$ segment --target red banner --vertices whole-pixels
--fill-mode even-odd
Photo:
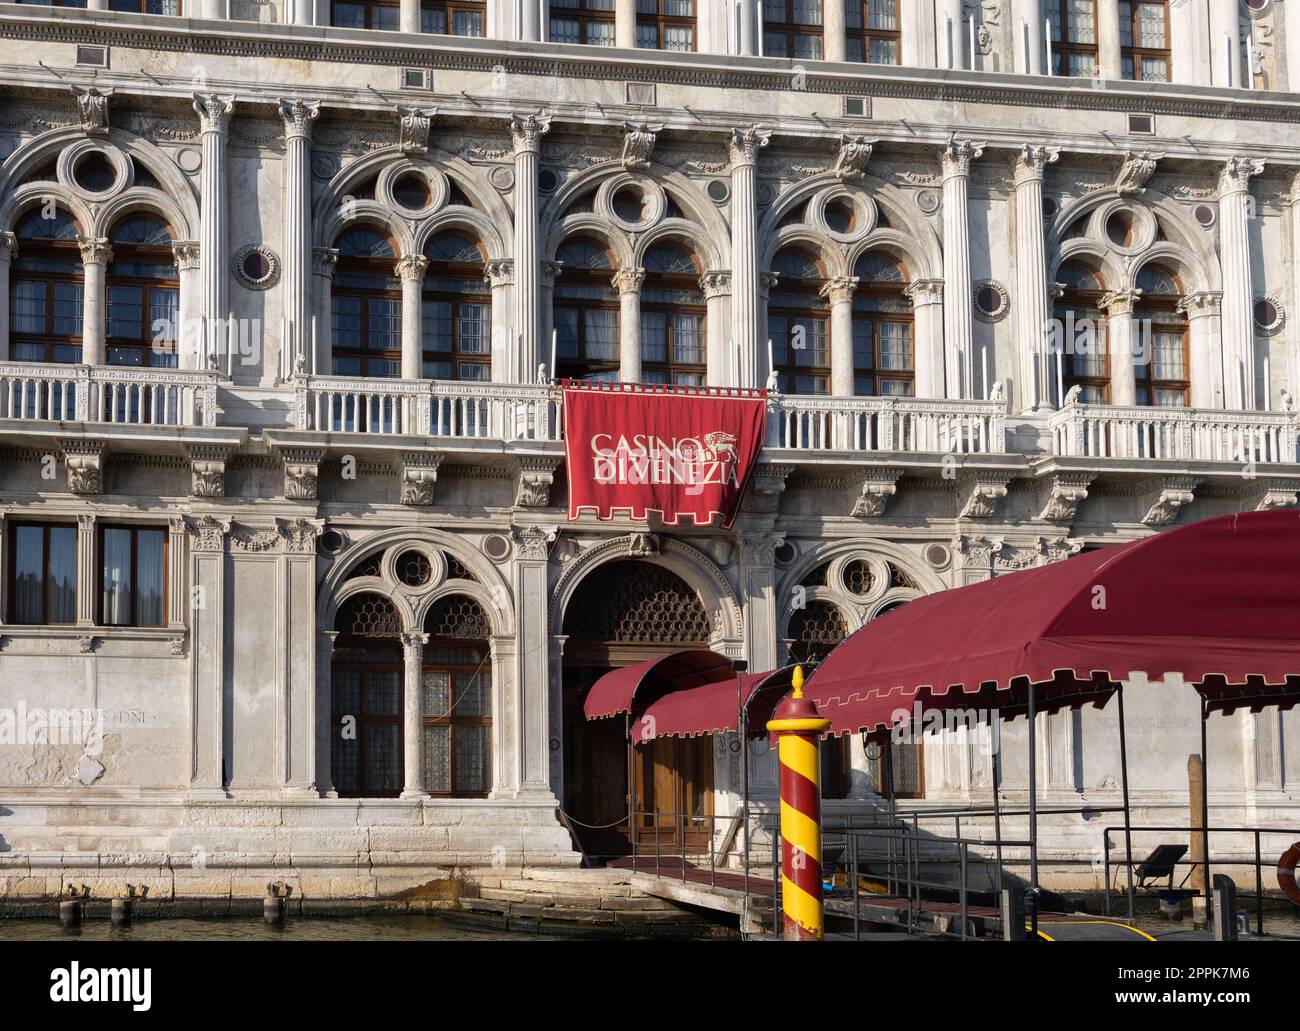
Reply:
[[[747,481],[762,446],[766,408],[765,391],[718,388],[675,388],[567,381],[564,385],[564,418],[570,521],[589,511],[602,520],[624,512],[635,520],[646,520],[654,512],[672,526],[688,515],[695,525],[709,525],[720,516],[723,528],[731,527]]]

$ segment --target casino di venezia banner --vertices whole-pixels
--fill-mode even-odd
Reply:
[[[696,526],[712,525],[731,526],[762,446],[766,412],[766,391],[723,388],[675,388],[612,383],[564,381],[563,400],[570,521],[590,512],[603,521],[623,512],[635,520],[647,520],[652,512],[670,526],[688,519]]]

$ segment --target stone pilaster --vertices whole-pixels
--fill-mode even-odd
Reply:
[[[759,345],[758,328],[760,324],[757,239],[756,164],[759,151],[768,145],[770,132],[757,128],[745,130],[732,129],[729,145],[731,172],[732,261],[732,340],[739,362],[738,375],[732,385],[751,388],[767,377],[766,353]],[[764,354],[761,376],[759,372],[760,351]]]
[[[310,281],[312,266],[311,193],[311,154],[312,126],[319,114],[319,102],[281,99],[278,105],[285,136],[285,154],[283,164],[283,244],[281,287],[284,306],[284,338],[281,343],[280,369],[283,376],[291,375],[301,365],[309,366],[311,349],[311,308]]]
[[[229,291],[229,239],[230,209],[227,148],[230,116],[234,105],[234,98],[208,94],[194,94],[193,107],[199,117],[202,160],[200,175],[199,289],[198,315],[202,322],[202,336],[198,346],[198,368],[209,368],[213,356],[226,354],[228,347]]]
[[[517,335],[519,382],[530,381],[541,362],[549,359],[549,348],[543,346],[540,313],[537,176],[541,141],[550,128],[550,118],[544,114],[512,115],[510,125],[513,142],[515,163],[514,189],[515,331]]]
[[[77,584],[76,603],[77,625],[81,627],[91,627],[96,620],[98,572],[96,568],[97,534],[96,518],[93,514],[83,513],[77,517]]]
[[[971,306],[970,237],[968,211],[968,185],[971,162],[983,153],[984,143],[958,139],[953,134],[948,140],[941,155],[942,176],[943,268],[945,287],[944,322],[946,383],[943,395],[950,398],[971,398],[975,396]]]
[[[332,655],[338,631],[317,631],[315,637],[316,645],[314,722],[316,737],[315,781],[318,793],[322,797],[338,797],[333,785],[331,764],[333,744],[341,728],[334,725],[332,710]]]
[[[1221,327],[1221,292],[1204,291],[1185,295],[1177,308],[1187,316],[1189,326],[1191,394],[1191,406],[1197,408],[1224,408],[1225,388],[1224,380],[1223,341]]]
[[[914,360],[915,368],[915,396],[919,398],[942,398],[944,394],[943,372],[944,366],[944,331],[942,313],[944,294],[944,282],[934,279],[913,280],[903,291],[913,305]]]
[[[1242,10],[1237,0],[1209,0],[1209,47],[1211,70],[1211,85],[1221,87],[1250,88],[1243,75],[1240,29],[1240,18]]]
[[[557,533],[552,527],[521,526],[514,529],[516,552],[513,573],[517,626],[516,681],[518,748],[516,761],[518,796],[551,797],[550,776],[550,682],[547,573],[549,549]]]
[[[82,347],[82,362],[87,365],[105,365],[106,296],[105,291],[106,268],[112,259],[112,250],[107,239],[78,236],[78,242],[83,263],[84,280]]]
[[[1045,168],[1059,158],[1059,149],[1044,146],[1024,145],[1017,156],[1014,175],[1014,252],[1016,256],[1015,337],[1017,356],[1019,408],[1025,410],[1048,405],[1050,383],[1046,347],[1048,293],[1044,241],[1042,199]]]
[[[730,300],[731,276],[727,271],[710,270],[700,277],[700,286],[706,301],[706,385],[711,386],[724,386],[728,384],[728,363],[730,359],[728,348],[727,306]]]
[[[190,799],[226,799],[223,769],[224,744],[225,650],[225,575],[226,553],[230,524],[210,515],[187,521],[189,539],[191,598],[189,618],[191,630],[190,662],[190,762],[188,795]]]
[[[636,16],[636,0],[614,0],[615,22],[615,45],[620,48],[630,49],[635,48]]]
[[[318,375],[329,375],[332,371],[332,288],[339,252],[332,248],[314,248],[312,252],[312,269],[318,302],[315,318],[311,361],[307,367],[309,372]]]
[[[484,281],[490,286],[492,302],[492,378],[494,382],[508,382],[515,357],[514,339],[511,324],[513,317],[514,261],[510,258],[488,259],[485,268]],[[549,311],[549,297],[543,295],[543,303]]]
[[[846,29],[845,4],[838,2],[823,3],[823,56],[825,60],[842,62],[846,60]]]
[[[628,383],[640,383],[642,379],[642,348],[640,318],[640,296],[645,277],[645,270],[641,268],[625,268],[613,273],[613,284],[619,295],[620,307],[619,317],[620,381]]]
[[[1251,410],[1256,409],[1252,280],[1248,222],[1253,213],[1253,199],[1249,192],[1249,179],[1263,170],[1263,161],[1233,156],[1226,163],[1219,175],[1219,241],[1223,280],[1221,327],[1225,376],[1225,406],[1234,410]]]
[[[780,660],[777,650],[778,631],[782,637],[786,628],[777,626],[777,615],[781,608],[776,593],[775,551],[785,539],[779,534],[763,531],[742,534],[739,566],[741,599],[746,619],[744,654],[750,670],[759,671],[776,668]]]
[[[202,344],[204,337],[201,313],[202,293],[201,245],[194,241],[175,241],[172,246],[173,262],[178,270],[180,298],[176,342],[178,367],[185,369],[199,369],[205,367]]]

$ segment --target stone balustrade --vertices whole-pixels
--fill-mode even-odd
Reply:
[[[217,425],[217,372],[157,368],[19,363],[0,363],[0,419],[19,419],[49,422],[89,422],[133,425],[212,426]]]

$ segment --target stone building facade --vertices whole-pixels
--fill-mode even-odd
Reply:
[[[869,619],[911,598],[1225,512],[1295,506],[1300,485],[1293,400],[1300,392],[1300,136],[1289,0],[982,0],[417,0],[314,3],[303,0],[91,0],[79,6],[0,5],[0,710],[0,878],[11,895],[148,882],[157,893],[256,892],[275,878],[315,895],[392,893],[458,870],[579,861],[556,803],[578,823],[615,823],[628,789],[620,728],[591,729],[576,715],[584,689],[604,670],[682,646],[707,645],[761,670],[818,654]],[[707,387],[772,387],[766,447],[733,531],[567,519],[558,375]],[[1209,727],[1214,819],[1274,822],[1294,817],[1300,717],[1269,712],[1215,718]],[[1195,697],[1167,683],[1130,692],[1134,796],[1152,823],[1186,812],[1185,758],[1200,745]],[[1113,711],[1044,715],[1041,781],[1050,802],[1105,806],[1119,798]],[[723,815],[735,809],[741,748],[723,739],[677,743],[632,775],[660,810]],[[900,771],[918,807],[986,803],[988,760],[961,729],[927,739]],[[871,803],[879,761],[856,741],[827,748],[834,811]],[[1068,817],[1043,822],[1047,850],[1089,876],[1101,831]],[[1006,729],[1005,797],[1024,801],[1023,721]],[[772,757],[752,745],[754,795],[772,799]],[[103,713],[102,737],[77,731],[84,713]]]

